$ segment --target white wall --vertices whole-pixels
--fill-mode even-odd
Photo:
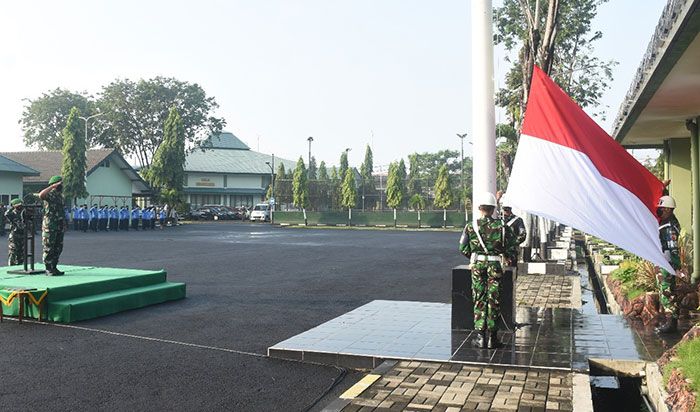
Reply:
[[[17,173],[0,172],[0,195],[8,195],[11,199],[13,196],[21,198],[23,194],[23,190],[22,175]]]

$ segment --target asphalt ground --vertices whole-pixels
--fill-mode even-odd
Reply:
[[[222,222],[186,225],[147,232],[67,233],[61,263],[131,268],[167,269],[169,280],[187,283],[187,299],[64,326],[52,324],[5,322],[0,325],[0,368],[2,375],[0,406],[6,410],[186,410],[301,411],[318,398],[340,374],[337,368],[265,358],[266,348],[373,300],[382,299],[448,302],[450,298],[450,268],[464,261],[457,252],[458,232],[439,232],[307,229],[278,228],[267,225]],[[315,408],[325,405],[360,378],[362,373],[351,371]],[[0,238],[0,250],[6,250],[6,238]]]

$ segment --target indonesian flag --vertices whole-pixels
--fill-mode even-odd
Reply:
[[[599,126],[561,89],[540,68],[535,65],[528,103],[522,128],[519,144],[506,195],[512,205],[527,212],[565,224],[610,242],[675,274],[675,272],[662,254],[658,231],[658,221],[655,214],[658,202],[663,190],[663,184]]]

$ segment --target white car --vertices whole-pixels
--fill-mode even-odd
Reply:
[[[250,217],[250,221],[261,221],[265,222],[270,220],[270,208],[269,204],[262,203],[256,205],[252,210]]]

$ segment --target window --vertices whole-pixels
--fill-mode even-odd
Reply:
[[[189,181],[189,176],[188,174],[184,174],[184,180],[183,185],[187,187],[188,185],[189,187],[188,179]]]
[[[227,175],[224,175],[223,178],[223,187],[226,188],[227,186]]]
[[[101,167],[105,167],[109,168],[110,167],[110,163],[109,159],[104,159],[106,160],[103,160],[100,164]]]
[[[8,205],[10,200],[9,195],[0,195],[0,203],[4,205]]]

